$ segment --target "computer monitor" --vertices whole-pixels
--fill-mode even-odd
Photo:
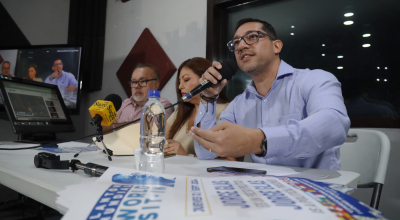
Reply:
[[[13,77],[40,82],[57,85],[60,90],[62,96],[65,104],[70,114],[78,114],[79,110],[81,87],[81,59],[82,47],[69,45],[44,45],[40,46],[35,46],[12,48],[0,48],[0,67],[3,67],[4,63],[6,63],[5,73]],[[2,100],[0,100],[0,110],[3,109],[2,104]],[[53,73],[59,74],[59,77],[54,77]],[[3,68],[0,73],[1,75],[3,72]]]
[[[62,97],[57,85],[46,84],[17,78],[0,75],[0,88],[5,108],[9,117],[14,133],[19,134],[24,134],[32,138],[31,141],[36,141],[34,137],[36,134],[40,137],[46,136],[45,134],[52,134],[48,137],[55,137],[53,134],[64,132],[73,132],[76,130],[68,113]]]

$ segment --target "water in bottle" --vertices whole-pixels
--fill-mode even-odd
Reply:
[[[164,146],[166,142],[165,136],[166,126],[165,110],[163,106],[159,100],[160,96],[160,91],[156,90],[149,90],[148,95],[149,99],[142,109],[141,113],[141,117],[140,134],[141,134],[140,141],[142,151],[140,159],[139,170],[144,171],[159,173],[163,173],[165,168],[164,167]]]

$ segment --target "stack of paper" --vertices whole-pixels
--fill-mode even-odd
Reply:
[[[89,192],[91,187],[98,178],[85,178],[80,184],[72,185],[67,187],[64,190],[57,192],[58,196],[57,200],[56,198],[56,203],[60,212],[60,213],[64,214],[71,208],[72,208],[75,203],[82,197],[86,195],[86,192]]]
[[[218,177],[190,177],[174,175],[148,173],[130,169],[110,167],[90,188],[86,188],[84,197],[81,193],[75,195],[69,195],[57,201],[71,200],[73,205],[62,219],[160,219],[305,219],[309,220],[316,219],[385,219],[380,212],[343,193],[331,188],[330,184],[322,183],[302,178],[267,176],[252,177],[246,176]],[[82,188],[78,192],[83,192]]]

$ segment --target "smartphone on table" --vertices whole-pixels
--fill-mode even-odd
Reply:
[[[252,174],[265,174],[268,172],[264,170],[249,169],[243,168],[230,167],[220,166],[218,167],[213,167],[207,168],[207,171],[210,172],[216,172],[220,171],[229,172],[236,172]]]

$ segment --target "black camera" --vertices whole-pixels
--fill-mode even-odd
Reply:
[[[45,152],[41,152],[34,156],[34,163],[37,168],[56,169],[67,169],[71,168],[73,172],[77,170],[83,170],[86,174],[97,177],[101,176],[108,168],[109,167],[102,166],[97,164],[91,163],[84,164],[79,161],[74,159],[70,161],[68,160],[60,161],[60,156],[55,155],[55,154]]]
[[[70,165],[70,163],[68,160],[62,161],[60,161],[60,156],[55,155],[55,154],[45,152],[41,152],[34,156],[34,163],[37,168],[41,168],[54,169],[69,169]]]

